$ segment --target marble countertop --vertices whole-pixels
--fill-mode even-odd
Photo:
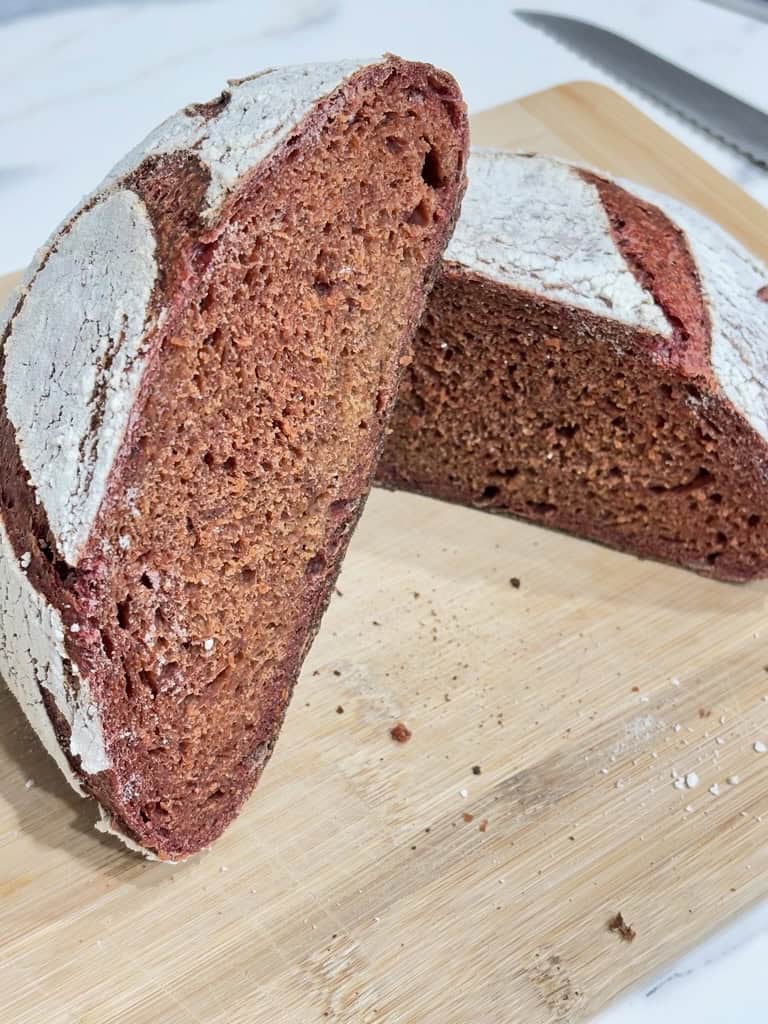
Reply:
[[[205,100],[219,91],[227,78],[242,76],[264,66],[390,51],[444,65],[457,76],[473,112],[567,80],[588,78],[611,85],[762,202],[768,204],[768,173],[621,85],[510,15],[512,0],[442,0],[438,6],[425,0],[174,0],[114,4],[88,0],[6,0],[0,7],[0,182],[0,274],[23,266],[51,229],[129,147],[167,114],[194,99]],[[768,98],[768,24],[698,0],[540,0],[523,6],[572,14],[614,29],[759,107]],[[768,956],[768,904],[750,912],[602,1014],[599,1024],[633,1024],[654,1015],[655,1024],[724,1024],[768,1019],[768,987],[761,982]]]

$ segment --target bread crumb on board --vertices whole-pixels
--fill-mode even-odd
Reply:
[[[390,728],[390,735],[392,739],[399,743],[405,743],[411,738],[412,734],[411,730],[402,722],[397,722],[394,726]]]
[[[621,912],[617,912],[608,922],[608,930],[617,933],[623,941],[630,943],[636,938],[636,930],[630,925],[626,923]]]

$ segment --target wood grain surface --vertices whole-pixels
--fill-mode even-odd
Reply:
[[[374,494],[354,538],[335,597],[307,663],[272,763],[243,815],[211,851],[177,867],[145,862],[94,831],[95,808],[69,791],[4,688],[0,698],[0,1020],[21,1024],[348,1024],[535,1024],[581,1021],[768,891],[768,758],[752,748],[768,735],[768,585],[730,586],[621,555],[552,532],[411,496]],[[580,82],[527,98],[475,118],[475,141],[577,157],[688,199],[766,257],[767,212],[613,93]],[[618,910],[637,933],[630,944],[607,928]],[[388,730],[401,719],[414,733],[406,744],[393,743]],[[699,776],[695,788],[675,788],[674,773]]]

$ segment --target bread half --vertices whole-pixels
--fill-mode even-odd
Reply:
[[[407,375],[378,474],[378,482],[542,523],[642,556],[674,563],[722,580],[746,580],[768,574],[768,269],[718,226],[682,203],[608,176],[547,157],[480,150],[469,158],[469,192],[415,343],[415,359]]]
[[[300,667],[328,600],[348,539],[365,499],[410,341],[463,194],[467,123],[460,92],[450,76],[428,65],[387,57],[377,61],[313,65],[270,71],[231,83],[216,100],[190,106],[161,125],[66,219],[28,269],[2,327],[2,414],[0,418],[0,671],[72,785],[99,801],[105,828],[158,859],[178,860],[209,844],[237,814],[270,757]]]

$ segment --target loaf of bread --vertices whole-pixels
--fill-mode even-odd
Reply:
[[[2,324],[2,413],[0,417],[0,670],[42,739],[76,789],[97,798],[104,827],[150,855],[176,861],[209,844],[237,814],[270,756],[298,671],[328,599],[350,534],[363,506],[412,334],[455,219],[464,184],[467,123],[460,92],[450,76],[428,65],[390,58],[281,69],[231,83],[217,100],[190,106],[161,125],[66,220],[32,262]]]
[[[532,520],[639,555],[671,562],[720,579],[747,580],[768,573],[768,269],[716,225],[679,202],[595,172],[546,157],[477,150],[469,159],[469,186],[462,214],[416,340],[415,357],[403,387],[377,477],[381,483]]]

